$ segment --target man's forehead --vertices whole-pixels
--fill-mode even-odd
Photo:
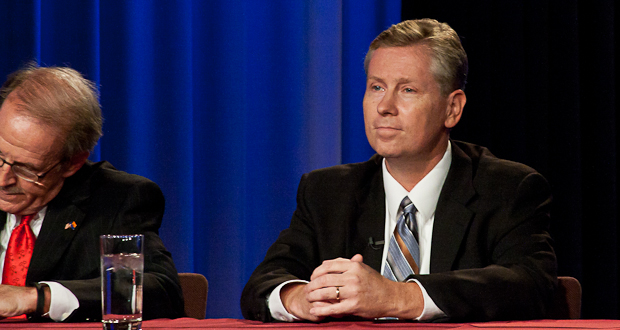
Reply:
[[[421,74],[429,73],[432,62],[430,57],[425,47],[421,45],[415,45],[404,47],[383,47],[376,50],[369,64],[367,75],[367,79],[385,79],[388,74],[392,80],[399,80],[399,82],[415,81]]]
[[[381,47],[375,50],[371,59],[372,64],[372,60],[378,57],[383,58],[408,60],[409,61],[418,61],[429,62],[431,52],[428,46],[424,44],[415,44],[406,46],[385,47]]]
[[[11,99],[7,99],[0,109],[0,152],[6,157],[10,157],[11,161],[15,161],[36,166],[47,163],[50,160],[54,160],[59,153],[61,146],[60,147],[58,130],[45,124],[21,111],[18,111]]]

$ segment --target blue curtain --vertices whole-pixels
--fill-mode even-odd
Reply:
[[[369,43],[381,31],[400,20],[401,1],[341,0],[291,1],[287,0],[243,1],[209,1],[193,0],[165,1],[32,0],[0,2],[0,76],[5,76],[31,60],[46,65],[69,65],[99,84],[104,118],[104,134],[91,160],[107,159],[119,169],[145,176],[159,184],[166,197],[166,213],[160,234],[172,253],[179,272],[197,272],[205,275],[210,283],[207,317],[240,317],[239,298],[244,284],[280,231],[287,227],[294,209],[297,184],[302,173],[318,168],[368,159],[373,153],[365,138],[361,104],[365,86],[363,59]]]

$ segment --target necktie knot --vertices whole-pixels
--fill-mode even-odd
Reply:
[[[399,209],[403,211],[403,212],[407,212],[407,208],[409,208],[410,209],[413,203],[412,202],[407,195],[402,200],[400,204]]]
[[[417,210],[412,202],[407,195],[405,196],[400,204],[399,210],[402,212],[399,218],[403,220],[405,224],[410,230],[414,231],[417,237],[417,230],[413,229],[416,227],[414,215]]]
[[[406,215],[411,213],[415,213],[416,209],[414,205],[407,195],[405,196],[401,202],[399,208],[399,209],[402,213]]]
[[[23,216],[22,216],[20,224],[21,225],[26,224],[24,225],[29,225],[29,224],[32,220],[34,217],[34,215],[25,215]]]

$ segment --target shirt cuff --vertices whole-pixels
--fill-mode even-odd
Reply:
[[[425,289],[419,281],[415,279],[412,279],[407,282],[413,282],[417,283],[423,294],[424,306],[422,314],[414,320],[421,321],[426,321],[440,317],[446,316],[444,312],[436,305],[431,297],[430,297]]]
[[[268,307],[271,315],[275,320],[287,322],[292,322],[300,319],[289,313],[283,305],[281,300],[280,293],[281,289],[286,285],[292,283],[309,283],[308,281],[300,280],[291,280],[282,283],[274,289],[268,297],[267,300]]]
[[[55,321],[63,321],[69,317],[79,306],[79,301],[71,291],[62,285],[56,282],[49,282],[43,281],[42,283],[47,284],[50,290],[50,300],[49,317]]]

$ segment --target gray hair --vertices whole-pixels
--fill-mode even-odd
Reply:
[[[80,73],[73,69],[65,67],[39,67],[35,64],[31,64],[26,67],[11,74],[8,79],[0,89],[0,106],[9,97],[15,97],[20,111],[24,111],[30,116],[52,127],[58,127],[64,134],[65,139],[62,158],[68,159],[84,151],[92,151],[102,134],[102,118],[97,89],[94,83],[84,78]]]

